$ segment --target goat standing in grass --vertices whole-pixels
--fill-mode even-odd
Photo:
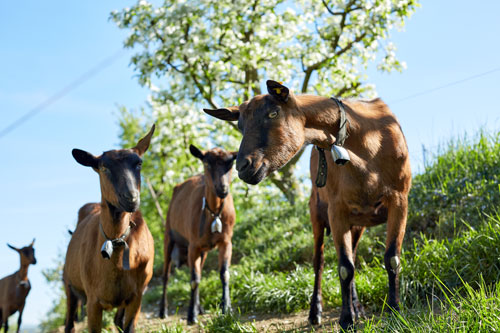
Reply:
[[[119,330],[125,332],[134,332],[140,311],[142,295],[152,276],[154,253],[153,238],[140,212],[140,173],[142,162],[141,158],[148,148],[155,128],[154,124],[150,131],[134,148],[108,151],[97,157],[78,149],[73,150],[72,155],[78,163],[90,167],[99,174],[102,199],[100,203],[88,203],[79,210],[77,226],[69,242],[64,268],[63,277],[67,301],[67,308],[65,332],[73,332],[75,316],[79,299],[86,300],[87,308],[88,328],[89,332],[101,332],[103,309],[118,308],[113,321]]]
[[[11,245],[6,244],[12,249],[19,253],[20,257],[20,270],[0,280],[0,331],[3,324],[4,328],[4,332],[8,332],[8,317],[15,313],[17,311],[19,312],[18,321],[17,332],[19,332],[21,324],[26,298],[31,288],[31,286],[27,276],[28,272],[28,268],[30,264],[36,264],[35,251],[33,247],[35,240],[35,238],[29,246],[19,249]]]
[[[406,225],[409,189],[411,185],[411,174],[409,156],[406,141],[396,117],[382,100],[362,101],[348,100],[344,102],[337,99],[308,95],[294,96],[288,88],[277,82],[269,80],[267,84],[268,94],[256,96],[236,107],[204,111],[213,116],[228,121],[238,121],[238,127],[243,134],[236,165],[240,178],[249,184],[257,184],[272,172],[282,167],[296,155],[305,144],[313,144],[323,149],[332,149],[336,154],[338,163],[345,163],[350,157],[350,162],[344,165],[330,164],[325,169],[323,207],[319,210],[327,210],[327,217],[337,251],[342,298],[341,327],[345,329],[353,326],[356,315],[356,301],[354,284],[355,252],[358,242],[365,228],[387,222],[386,250],[384,259],[389,281],[388,305],[395,310],[399,310],[399,288],[400,252]],[[312,215],[316,246],[315,264],[316,280],[309,320],[314,324],[321,321],[321,305],[320,292],[317,288],[321,276],[324,227]],[[316,198],[311,198],[314,206]]]
[[[167,216],[164,242],[165,256],[163,279],[163,296],[161,300],[159,314],[162,319],[167,313],[166,291],[172,260],[179,266],[187,261],[191,272],[191,298],[188,313],[188,324],[196,323],[198,313],[202,313],[200,304],[198,287],[200,282],[202,269],[208,251],[217,246],[219,253],[219,268],[222,285],[222,298],[221,302],[222,312],[226,313],[231,307],[229,291],[229,268],[232,252],[232,238],[234,222],[236,217],[232,197],[229,191],[232,165],[236,157],[236,152],[227,152],[218,148],[203,152],[191,144],[190,149],[191,154],[202,161],[204,166],[204,174],[197,175],[176,186],[174,189]]]

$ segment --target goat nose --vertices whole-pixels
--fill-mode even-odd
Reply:
[[[250,158],[246,157],[245,158],[237,159],[236,168],[238,172],[241,172],[248,168],[251,164],[251,162]]]
[[[123,195],[126,199],[130,201],[135,202],[139,199],[139,191],[132,191],[128,193],[126,193]]]

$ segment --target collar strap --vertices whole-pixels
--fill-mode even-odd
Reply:
[[[216,213],[210,209],[206,200],[204,196],[203,199],[202,210],[206,209],[211,213],[212,217],[220,217],[220,215],[222,212],[224,205],[224,199],[222,199],[222,203],[220,209],[218,213]]]
[[[114,250],[124,245],[124,251],[122,259],[123,270],[129,270],[130,268],[129,258],[130,254],[129,251],[129,247],[126,240],[129,236],[131,231],[132,225],[135,226],[135,222],[131,221],[125,232],[119,237],[114,239],[110,239],[105,233],[101,223],[99,223],[100,230],[101,234],[105,239],[105,241],[102,246],[101,250],[101,254],[104,259],[110,259],[112,254]]]
[[[340,99],[333,97],[330,98],[335,101],[339,109],[340,116],[339,125],[339,130],[335,144],[335,145],[339,146],[343,146],[345,141],[349,135],[347,133],[347,125],[351,125],[348,119],[347,118],[343,103]]]
[[[339,122],[339,131],[336,139],[335,145],[342,147],[344,143],[348,136],[347,127],[350,123],[347,118],[345,110],[344,105],[340,99],[333,97],[330,98],[335,101],[339,109],[339,115],[340,113]],[[324,149],[317,146],[316,147],[319,153],[318,168],[316,180],[315,185],[320,188],[326,186],[327,176],[327,171],[328,171],[326,158],[325,156]]]
[[[202,237],[204,233],[205,220],[205,216],[204,212],[206,208],[212,216],[212,218],[220,218],[220,213],[221,215],[224,205],[224,199],[222,200],[222,204],[221,206],[218,214],[211,210],[208,205],[205,197],[203,197],[202,200],[202,211],[200,224],[199,229],[199,237]]]

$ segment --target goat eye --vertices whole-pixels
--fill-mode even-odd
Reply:
[[[106,173],[110,172],[109,171],[109,169],[103,166],[100,167],[101,172]]]
[[[277,117],[278,115],[278,111],[271,111],[268,115],[269,118],[273,119]]]
[[[138,170],[141,170],[142,166],[142,162],[140,162],[136,165],[136,169]]]

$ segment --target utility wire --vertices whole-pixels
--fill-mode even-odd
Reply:
[[[406,97],[389,102],[388,104],[394,104],[410,99],[431,93],[432,92],[446,88],[468,81],[487,75],[495,72],[500,71],[500,67],[494,69],[462,79],[445,84],[441,86],[436,87],[417,93],[410,95]]]
[[[121,47],[118,51],[103,60],[78,77],[46,100],[42,102],[22,116],[0,131],[0,139],[12,131],[37,114],[50,105],[54,103],[99,73],[103,70],[111,65],[124,55],[126,53]]]

